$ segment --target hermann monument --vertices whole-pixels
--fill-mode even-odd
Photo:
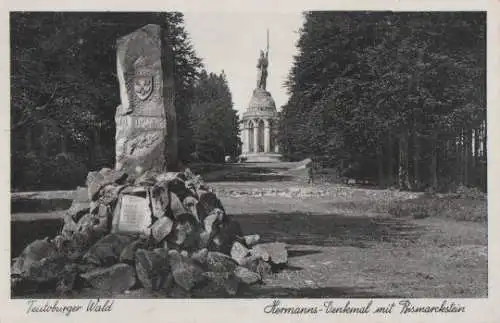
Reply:
[[[258,73],[256,88],[254,90],[248,107],[242,118],[240,125],[241,130],[242,148],[242,153],[240,157],[246,159],[247,162],[274,162],[279,161],[281,157],[276,140],[278,116],[274,100],[271,95],[266,89],[268,73],[269,59],[269,32],[267,35],[267,48],[265,52],[261,50],[257,65]]]

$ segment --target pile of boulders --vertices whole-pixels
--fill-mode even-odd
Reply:
[[[244,235],[238,222],[226,212],[216,194],[188,169],[184,172],[146,173],[138,178],[130,178],[126,173],[105,168],[100,171],[88,173],[86,187],[78,188],[73,203],[66,213],[62,230],[56,237],[32,241],[13,262],[11,273],[12,288],[14,293],[51,289],[62,295],[75,292],[82,288],[94,288],[107,293],[121,293],[141,287],[169,297],[222,297],[236,295],[241,286],[261,283],[266,276],[282,268],[287,262],[287,251],[284,243],[260,243],[260,235]],[[134,197],[141,202],[131,206]],[[125,196],[129,202],[125,206]]]

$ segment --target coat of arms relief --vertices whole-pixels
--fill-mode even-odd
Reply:
[[[134,92],[138,99],[142,101],[144,101],[148,99],[152,93],[153,89],[153,76],[136,76],[134,77],[133,86]]]

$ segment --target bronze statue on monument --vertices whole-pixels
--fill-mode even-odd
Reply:
[[[266,85],[268,73],[267,71],[269,62],[268,58],[269,50],[269,31],[267,31],[267,46],[266,51],[265,53],[262,49],[260,52],[260,58],[259,56],[257,67],[258,69],[257,88],[260,89],[266,90]]]

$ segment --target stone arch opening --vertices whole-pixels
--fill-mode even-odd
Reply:
[[[257,124],[257,129],[258,133],[257,138],[257,151],[255,152],[264,152],[264,137],[265,125],[263,120],[259,120]]]

